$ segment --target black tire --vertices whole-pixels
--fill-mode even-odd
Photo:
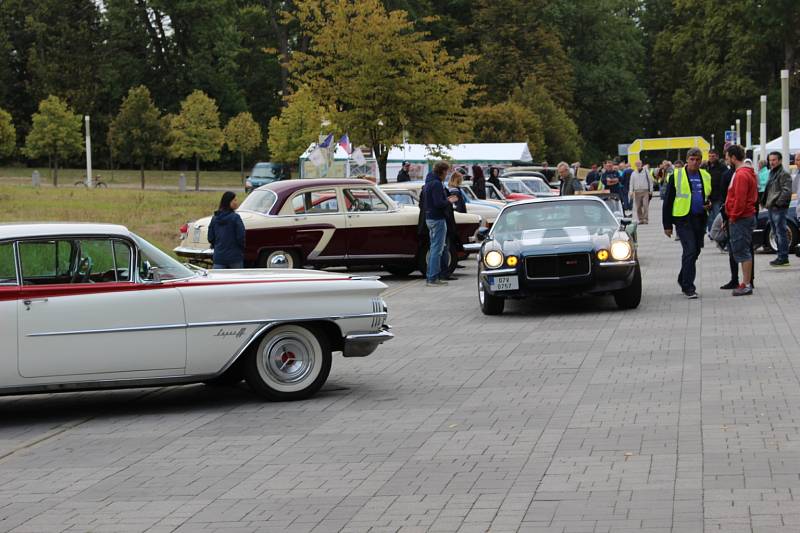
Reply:
[[[325,383],[331,370],[332,358],[330,343],[326,335],[316,328],[309,326],[293,324],[279,326],[267,332],[247,355],[243,363],[244,378],[256,394],[269,401],[293,401],[306,399],[314,395]],[[288,363],[293,364],[286,369]]]
[[[87,188],[86,182],[84,181],[78,181],[74,183],[75,188],[76,187],[80,187]]]
[[[416,267],[412,264],[404,265],[406,264],[393,264],[389,265],[384,265],[384,269],[391,274],[395,276],[402,277],[406,277],[416,270]]]
[[[633,281],[628,287],[614,292],[613,296],[617,305],[621,309],[634,309],[638,307],[641,301],[642,287],[642,281],[640,268],[638,263],[635,268]]]
[[[95,184],[95,188],[100,188],[104,189],[107,188],[107,184],[104,182],[96,182]]]
[[[479,278],[478,285],[478,298],[481,310],[486,315],[499,315],[503,313],[504,307],[505,299],[491,294],[483,289],[483,283]]]
[[[457,250],[455,246],[450,244],[448,240],[446,244],[449,253],[447,269],[442,274],[446,277],[451,276],[456,269],[456,265],[458,260]],[[419,270],[423,276],[427,276],[427,262],[429,250],[429,246],[427,246],[419,252],[417,259],[417,270]]]
[[[800,232],[795,224],[788,220],[787,221],[787,232],[790,238],[789,243],[789,250],[790,252],[796,248],[798,244],[798,240],[800,239]],[[771,225],[768,223],[765,228],[764,233],[764,239],[762,248],[765,252],[772,253],[777,253],[777,244],[773,247],[772,239]]]
[[[289,262],[288,268],[302,268],[302,262],[298,253],[294,250],[282,249],[275,249],[271,250],[266,250],[261,252],[257,263],[257,268],[268,268],[270,258],[280,254],[284,255]]]

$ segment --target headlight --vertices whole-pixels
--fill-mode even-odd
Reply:
[[[509,256],[506,260],[507,265],[510,267],[515,267],[518,263],[518,258],[515,256]]]
[[[245,181],[245,185],[249,188],[252,188],[252,183],[249,179]]]
[[[500,267],[503,263],[503,254],[495,250],[487,252],[484,258],[484,262],[487,267],[492,268],[496,268]]]
[[[626,241],[616,241],[612,243],[611,250],[611,255],[614,260],[621,261],[626,260],[630,258],[632,254],[632,249],[630,244]]]

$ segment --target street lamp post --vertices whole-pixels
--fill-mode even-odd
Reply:
[[[761,95],[760,100],[761,105],[760,114],[760,129],[759,133],[760,137],[760,157],[766,159],[767,125],[767,95]]]
[[[790,117],[789,104],[789,70],[781,70],[781,91],[782,97],[781,120],[782,148],[783,165],[785,170],[789,172],[789,137],[790,133],[789,128]]]
[[[84,116],[85,126],[85,137],[86,159],[86,184],[87,188],[92,188],[92,164],[91,151],[90,128],[90,118],[89,114]]]

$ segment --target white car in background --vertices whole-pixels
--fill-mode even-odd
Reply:
[[[465,201],[467,213],[481,216],[485,225],[491,227],[500,211],[502,205],[496,205],[478,200],[470,190],[471,195],[465,192]],[[422,180],[386,184],[379,186],[383,191],[390,196],[398,195],[403,191],[411,191],[416,199],[416,205],[419,205],[419,199],[424,183]]]
[[[273,400],[296,400],[310,397],[324,385],[331,368],[333,351],[348,357],[364,357],[393,337],[386,326],[387,308],[380,295],[386,286],[375,278],[306,270],[239,270],[209,271],[185,266],[122,226],[99,224],[0,224],[0,394],[14,394],[170,385],[200,382],[237,382],[243,379],[262,397]]]

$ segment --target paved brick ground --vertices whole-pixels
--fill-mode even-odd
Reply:
[[[798,323],[798,267],[770,271],[766,254],[757,256],[757,291],[753,297],[735,299],[716,287],[728,280],[726,256],[707,246],[701,259],[698,302],[683,300],[675,283],[680,245],[662,236],[658,224],[640,228],[645,297],[639,311],[618,312],[610,299],[514,303],[502,317],[483,317],[477,307],[473,265],[447,288],[427,289],[420,280],[391,280],[388,300],[397,339],[366,360],[336,360],[327,388],[312,401],[290,404],[264,404],[245,390],[194,387],[0,399],[0,530],[20,532],[79,531],[226,532],[249,531],[330,531],[731,532],[800,532],[800,356],[792,326]]]

